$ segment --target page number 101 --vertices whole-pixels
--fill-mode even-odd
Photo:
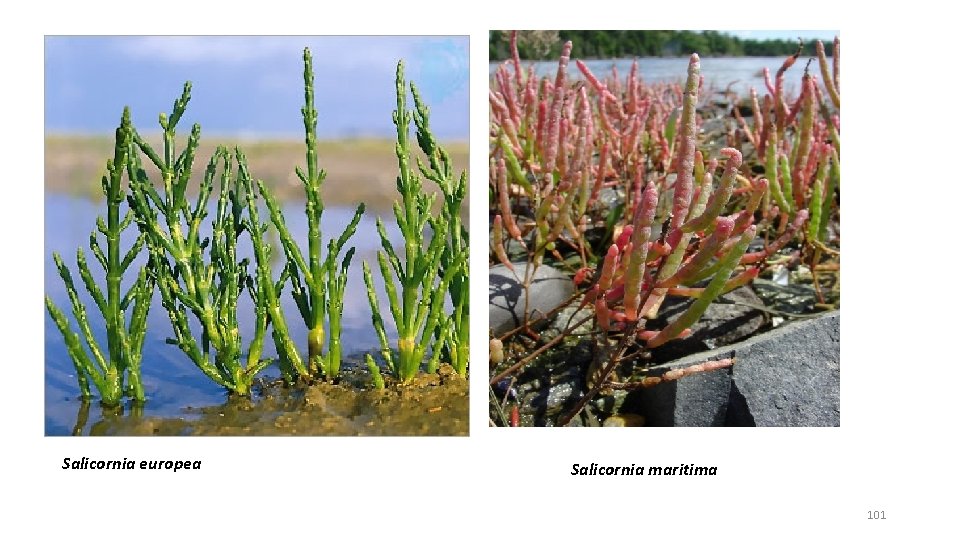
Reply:
[[[885,511],[879,511],[873,510],[875,511],[868,511],[868,520],[885,520]]]

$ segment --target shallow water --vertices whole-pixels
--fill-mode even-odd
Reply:
[[[442,364],[435,374],[420,373],[409,385],[400,386],[389,382],[386,389],[371,389],[369,373],[360,370],[344,372],[338,384],[319,382],[308,386],[298,385],[288,386],[277,380],[263,380],[254,385],[252,398],[232,397],[215,406],[189,407],[172,416],[153,416],[141,410],[104,411],[94,404],[81,406],[77,416],[78,433],[97,435],[288,435],[378,436],[467,435],[469,420],[468,380],[455,373],[450,364]],[[91,421],[93,410],[98,410],[99,417]]]
[[[223,404],[226,400],[226,392],[200,372],[176,346],[164,342],[172,333],[166,311],[161,305],[159,293],[155,293],[148,320],[148,330],[144,347],[142,370],[147,401],[142,411],[136,412],[145,416],[191,418],[190,410]],[[52,253],[58,251],[71,271],[80,296],[86,304],[94,333],[100,343],[106,344],[104,322],[79,278],[76,265],[76,250],[82,245],[92,272],[102,288],[106,284],[99,266],[89,250],[89,238],[97,216],[106,214],[105,203],[58,194],[45,194],[45,291],[67,315],[76,331],[66,290],[53,262]],[[369,307],[363,282],[361,261],[368,261],[373,269],[380,304],[386,311],[387,301],[377,268],[376,255],[380,242],[376,229],[376,216],[368,212],[361,220],[355,233],[343,251],[354,245],[357,250],[348,273],[347,293],[344,299],[342,338],[345,365],[357,362],[364,352],[380,348],[371,324]],[[81,409],[76,374],[59,331],[44,309],[45,343],[45,434],[50,435],[67,435],[74,432]],[[324,244],[333,236],[338,236],[353,216],[354,208],[327,207],[323,215]],[[302,201],[291,201],[283,205],[287,226],[301,245],[306,246],[307,225]],[[305,353],[306,330],[287,287],[282,298],[283,307],[293,338]],[[239,308],[241,333],[246,339],[253,334],[253,313],[251,301],[244,295]],[[89,417],[77,431],[89,434],[90,426],[103,418],[101,408],[95,404],[89,408]],[[384,219],[391,242],[396,245],[402,238],[390,215]],[[125,252],[136,237],[135,226],[131,226],[122,238],[121,251]],[[245,235],[238,250],[241,257],[253,257]],[[395,339],[396,331],[390,317],[384,317],[389,339]],[[274,239],[274,251],[281,254],[274,265],[274,277],[279,275],[282,250]],[[270,336],[265,341],[264,356],[276,356]],[[126,291],[135,277],[129,270],[121,290]],[[279,371],[273,365],[262,373],[267,376],[279,376]],[[261,221],[268,218],[266,211],[260,210]],[[101,246],[106,248],[102,236],[98,234]]]
[[[760,96],[767,94],[762,73],[764,66],[770,70],[771,81],[786,57],[701,57],[701,73],[707,86],[722,91],[728,88],[740,95],[748,95],[750,87],[755,88]],[[664,58],[638,57],[638,68],[641,79],[646,83],[665,82],[681,82],[685,80],[689,57]],[[633,62],[633,57],[623,59],[599,59],[583,61],[593,74],[602,79],[609,76],[615,66],[622,82],[628,76]],[[795,95],[799,90],[806,60],[803,56],[785,73],[784,88],[789,94]],[[533,63],[538,76],[555,76],[557,68],[557,61]],[[568,76],[576,81],[584,78],[572,60],[577,58],[575,50],[568,68]],[[811,72],[819,77],[819,65],[814,61],[810,67]],[[500,63],[491,63],[488,72],[492,75]],[[525,70],[530,62],[522,62]]]

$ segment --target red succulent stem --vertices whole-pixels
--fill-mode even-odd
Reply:
[[[494,219],[492,230],[492,241],[495,254],[501,263],[512,271],[514,271],[514,267],[507,256],[503,243],[502,220],[501,215],[497,214]]]
[[[543,172],[548,174],[554,171],[560,142],[560,123],[565,94],[566,69],[569,61],[572,48],[572,41],[566,41],[563,46],[556,76],[547,124],[547,134]]]
[[[833,53],[833,80],[834,86],[839,94],[840,89],[839,74],[840,48],[840,44],[839,37],[835,36],[834,42]]]
[[[734,228],[734,219],[730,217],[718,217],[715,221],[714,231],[700,246],[696,253],[670,277],[656,284],[654,288],[669,288],[677,286],[694,276],[706,267],[730,236]]]
[[[634,219],[634,229],[631,243],[633,252],[626,263],[627,267],[625,278],[625,310],[628,320],[636,320],[639,315],[641,284],[645,267],[649,240],[654,219],[658,200],[657,188],[653,182],[649,182],[643,191]]]
[[[604,260],[601,276],[598,282],[599,289],[602,291],[607,291],[612,285],[614,275],[618,267],[620,251],[616,244],[612,244],[609,248]]]
[[[698,54],[694,53],[690,57],[687,80],[684,95],[679,130],[679,147],[677,173],[677,179],[674,186],[674,196],[671,227],[671,232],[678,231],[685,221],[690,207],[693,191],[693,172],[695,145],[696,123],[696,107],[698,99],[700,76],[700,66]],[[680,238],[680,234],[673,233],[671,237],[671,245],[675,246]]]
[[[590,84],[596,91],[596,92],[602,96],[608,97],[616,101],[617,97],[607,89],[606,85],[597,78],[591,71],[585,63],[578,59],[575,62],[578,68]]]
[[[744,265],[749,265],[754,264],[763,260],[784,247],[788,241],[792,239],[798,231],[802,228],[808,217],[808,210],[804,209],[797,213],[792,223],[788,226],[786,231],[782,234],[773,242],[767,245],[765,249],[761,251],[752,253],[748,253],[742,256],[739,264]]]
[[[502,158],[498,158],[496,165],[497,184],[499,205],[505,228],[512,238],[523,244],[521,232],[514,219],[509,200],[509,192],[505,162]]]
[[[517,84],[521,84],[522,78],[522,71],[517,44],[518,32],[515,30],[511,32],[510,46],[511,48],[511,54],[515,72],[515,77]]]

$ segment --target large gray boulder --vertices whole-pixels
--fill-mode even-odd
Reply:
[[[834,312],[814,319],[795,322],[736,344],[693,355],[659,366],[654,374],[698,364],[708,360],[734,357],[737,361],[732,368],[697,374],[631,393],[624,402],[620,412],[642,414],[651,426],[840,426],[840,348],[839,343],[840,313]]]
[[[502,265],[491,267],[489,274],[489,326],[495,336],[517,327],[525,320],[524,310],[528,319],[533,320],[541,317],[563,303],[573,295],[575,288],[571,279],[561,271],[546,265],[540,265],[532,274],[528,294],[523,285],[527,269],[527,263],[514,263],[515,272]]]

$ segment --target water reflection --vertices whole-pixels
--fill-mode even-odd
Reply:
[[[86,435],[102,435],[109,434],[108,429],[111,424],[125,417],[134,420],[143,418],[144,405],[133,402],[129,402],[121,407],[106,407],[86,401],[78,400],[78,404],[75,423],[70,433],[75,436]],[[88,429],[91,408],[95,409],[98,415]]]
[[[224,403],[226,392],[202,374],[178,348],[165,342],[172,332],[166,310],[161,305],[159,293],[155,293],[148,319],[148,330],[144,345],[142,369],[144,387],[148,401],[142,408],[128,404],[126,409],[108,409],[80,402],[76,374],[59,330],[44,310],[45,330],[45,433],[49,435],[93,433],[98,421],[117,415],[183,416],[184,407],[202,407]],[[78,287],[83,288],[76,271],[76,251],[79,246],[86,252],[98,285],[105,288],[105,279],[96,262],[89,254],[90,233],[98,215],[105,214],[105,204],[49,192],[45,197],[45,291],[68,315],[71,310],[68,296],[52,259],[52,252],[59,252],[72,273]],[[370,311],[363,282],[361,261],[367,261],[376,269],[376,255],[380,242],[376,229],[376,216],[368,213],[360,221],[356,232],[343,250],[355,245],[357,251],[349,270],[342,325],[342,339],[345,365],[360,361],[360,354],[379,347],[370,319]],[[306,246],[307,224],[302,201],[290,201],[284,207],[287,226],[301,246]],[[327,207],[323,215],[324,241],[341,233],[355,213],[353,208]],[[292,336],[304,353],[307,331],[287,287],[281,300]],[[241,334],[249,340],[254,332],[253,307],[249,296],[243,295],[239,301],[238,312]],[[93,332],[99,343],[106,345],[105,324],[85,289],[78,293],[87,306]],[[398,243],[403,239],[391,218],[384,219],[391,242]],[[136,237],[135,227],[130,227],[121,239],[122,251],[127,250]],[[254,259],[248,239],[244,236],[238,249],[238,256]],[[386,306],[388,301],[377,276],[377,291],[381,305]],[[272,340],[267,338],[264,349],[265,356],[276,356]],[[135,272],[127,272],[122,288],[125,292],[135,279]],[[386,318],[388,337],[395,340],[396,332],[391,319]],[[274,233],[272,242],[275,252],[283,253]],[[279,376],[278,369],[271,367],[264,371],[266,375]],[[275,262],[274,277],[280,273],[279,256]],[[141,254],[133,269],[145,261],[145,255]],[[200,327],[194,326],[195,335],[200,335]],[[93,421],[89,432],[83,428]],[[70,314],[71,326],[78,331]],[[270,214],[261,210],[262,219]]]

